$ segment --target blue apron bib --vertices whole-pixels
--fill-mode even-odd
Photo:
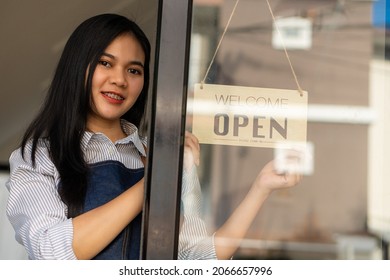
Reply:
[[[144,175],[144,168],[136,169],[128,169],[121,163],[117,161],[104,161],[89,166],[90,170],[88,178],[88,185],[84,207],[85,212],[100,206],[110,201],[141,180]],[[139,259],[140,255],[140,243],[142,215],[140,213],[113,241],[94,258],[98,260],[116,260]]]

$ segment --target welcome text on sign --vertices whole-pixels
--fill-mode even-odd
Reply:
[[[238,95],[233,95],[215,94],[215,96],[216,104],[220,105],[221,104],[231,106],[255,106],[259,108],[260,109],[265,107],[282,108],[287,108],[288,106],[288,99],[286,98],[277,98],[275,99],[262,97],[250,96],[246,97],[245,99]]]

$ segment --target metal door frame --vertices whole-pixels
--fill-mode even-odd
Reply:
[[[150,119],[148,134],[148,158],[145,177],[146,183],[145,203],[143,211],[143,226],[141,252],[141,259],[164,259],[168,260],[177,259],[177,250],[179,225],[183,156],[188,79],[189,51],[191,30],[192,8],[192,0],[159,0],[156,43],[156,53],[153,89],[148,108]]]

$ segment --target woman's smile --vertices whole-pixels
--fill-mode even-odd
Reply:
[[[102,92],[103,97],[110,103],[115,104],[121,104],[123,103],[125,99],[121,94],[113,92]]]

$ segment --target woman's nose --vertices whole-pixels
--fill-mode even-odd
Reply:
[[[111,74],[110,81],[111,83],[116,85],[119,87],[127,87],[126,73],[122,70],[121,69],[117,69],[112,71],[112,76]]]

